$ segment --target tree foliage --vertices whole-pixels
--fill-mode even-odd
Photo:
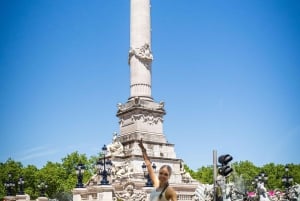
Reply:
[[[48,186],[45,190],[46,194],[49,198],[62,200],[70,200],[70,194],[72,189],[76,186],[77,180],[77,176],[75,172],[75,167],[80,163],[84,164],[87,168],[84,174],[84,182],[87,182],[92,175],[94,164],[91,163],[95,161],[88,159],[85,154],[80,154],[77,152],[73,152],[62,159],[62,163],[54,163],[49,161],[40,169],[33,165],[28,165],[27,167],[23,167],[22,164],[11,159],[9,159],[4,163],[0,163],[0,198],[2,199],[6,194],[6,190],[4,184],[8,178],[8,173],[12,173],[12,179],[15,184],[15,188],[13,188],[13,194],[17,194],[18,190],[17,182],[20,176],[24,177],[25,185],[24,183],[25,193],[29,195],[32,200],[37,198],[40,194],[42,189],[38,186],[43,182]]]
[[[293,177],[295,184],[300,182],[300,164],[288,164],[289,170],[287,173],[285,170],[285,165],[279,164],[270,163],[263,165],[265,166],[259,167],[255,166],[252,162],[248,161],[241,161],[239,162],[233,162],[231,165],[234,171],[231,175],[227,177],[227,181],[231,181],[236,183],[238,182],[242,182],[246,189],[250,191],[254,190],[254,183],[253,185],[254,178],[263,172],[267,176],[266,187],[269,189],[284,189],[284,186],[282,182],[282,177],[288,174]],[[204,167],[198,168],[196,172],[192,170],[187,166],[185,166],[185,170],[189,172],[192,177],[202,183],[213,184],[213,166]]]
[[[29,165],[25,167],[20,163],[10,158],[5,162],[0,164],[0,200],[6,195],[6,190],[4,184],[8,178],[8,173],[11,173],[15,186],[13,190],[14,194],[18,193],[19,187],[17,182],[20,176],[24,177],[25,185],[24,183],[25,193],[29,195],[32,200],[36,199],[40,194],[41,189],[38,187],[41,182],[45,182],[47,184],[46,195],[53,200],[55,198],[61,201],[68,201],[72,200],[72,195],[71,190],[76,186],[77,180],[77,176],[75,172],[75,167],[80,163],[84,164],[86,168],[84,173],[83,182],[86,183],[95,172],[95,165],[100,155],[87,158],[85,154],[79,154],[78,152],[74,152],[61,159],[61,163],[54,163],[49,161],[40,169],[33,165]],[[254,189],[252,182],[255,177],[262,172],[268,175],[267,188],[270,189],[277,189],[275,188],[283,189],[284,187],[281,178],[287,174],[285,170],[285,165],[270,163],[260,167],[255,166],[251,161],[241,161],[239,162],[233,162],[231,165],[234,171],[227,179],[227,181],[240,182],[244,185],[246,189],[250,191]],[[195,179],[202,183],[211,184],[213,183],[213,166],[201,167],[195,171],[191,169],[186,165],[184,165],[185,170]],[[288,174],[294,178],[294,183],[300,183],[300,164],[288,164],[289,168]]]

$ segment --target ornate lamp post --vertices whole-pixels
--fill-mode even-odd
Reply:
[[[259,175],[255,176],[254,180],[252,181],[252,185],[253,184],[255,189],[256,189],[257,196],[260,197],[258,196],[262,193],[261,190],[258,189],[262,187],[261,186],[257,184],[263,184],[263,185],[267,182],[268,178],[268,175],[263,172],[262,171]]]
[[[40,190],[40,197],[46,197],[45,193],[47,188],[48,188],[48,185],[44,182],[42,181],[38,186],[38,187]]]
[[[77,181],[76,188],[84,188],[83,181],[83,174],[86,168],[85,167],[83,163],[82,165],[81,161],[75,168],[77,176]]]
[[[5,189],[6,187],[6,192],[7,196],[12,196],[13,194],[13,187],[15,187],[15,185],[12,180],[12,174],[10,173],[8,173],[8,180],[4,183]]]
[[[288,200],[289,198],[289,194],[288,196],[289,192],[289,189],[293,182],[293,177],[289,175],[289,168],[287,164],[285,167],[285,174],[282,178],[282,182],[285,187],[286,191],[286,196]]]
[[[153,187],[153,183],[148,172],[147,173],[147,168],[145,162],[144,164],[143,162],[142,167],[144,173],[144,177],[148,180],[147,181],[145,184],[146,187]],[[155,163],[152,163],[152,167],[154,170],[154,171],[156,170],[156,166]]]
[[[19,187],[19,191],[18,194],[20,195],[24,195],[24,180],[22,176],[20,176],[18,182]]]
[[[252,183],[256,188],[257,186],[257,184],[260,183],[265,183],[263,184],[267,183],[268,177],[268,175],[263,172],[262,171],[259,175],[255,176],[254,181],[253,179]]]
[[[109,182],[107,178],[111,173],[111,170],[112,164],[111,160],[107,159],[106,160],[107,148],[105,144],[102,148],[102,152],[103,156],[102,160],[100,157],[99,160],[97,162],[96,167],[98,171],[98,174],[102,176],[102,181],[101,179],[100,185],[109,185]]]
[[[256,189],[257,188],[258,180],[258,176],[255,176],[252,182],[253,187]]]
[[[268,175],[263,172],[261,172],[258,176],[259,181],[265,184],[267,183],[268,179]]]

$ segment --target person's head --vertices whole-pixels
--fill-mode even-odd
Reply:
[[[169,182],[168,181],[170,177],[172,172],[172,168],[168,165],[163,165],[159,170],[159,177],[158,177],[160,182],[163,183]]]

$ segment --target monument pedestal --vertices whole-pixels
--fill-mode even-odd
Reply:
[[[96,201],[112,201],[113,199],[113,187],[110,185],[95,185],[91,186],[87,186],[86,188],[77,188],[73,189],[73,201],[91,200]]]
[[[16,195],[16,200],[19,201],[29,201],[30,200],[30,196],[26,194],[22,194],[24,195]]]
[[[49,200],[48,197],[39,197],[38,196],[37,201],[48,201]]]
[[[112,160],[111,173],[108,178],[111,186],[98,185],[101,180],[101,175],[94,175],[86,185],[86,188],[73,190],[73,201],[81,201],[85,200],[92,201],[98,200],[105,201],[119,200],[126,201],[142,201],[147,200],[153,188],[145,187],[145,176],[146,172],[143,172],[144,159],[138,142],[142,139],[144,146],[151,161],[156,169],[158,175],[158,169],[164,165],[169,165],[172,169],[172,174],[168,183],[178,192],[178,201],[194,200],[195,191],[199,183],[191,178],[188,172],[184,171],[184,165],[183,160],[176,157],[174,145],[168,142],[164,134],[163,127],[165,111],[164,106],[164,102],[155,102],[152,97],[152,77],[152,65],[153,57],[151,47],[151,29],[150,0],[130,0],[130,48],[128,60],[130,67],[130,96],[127,102],[123,104],[119,103],[116,116],[118,117],[119,121],[120,134],[113,137],[112,144],[107,145],[107,153],[104,158]]]
[[[4,199],[4,201],[15,201],[16,200],[16,196],[5,196]]]
[[[73,194],[73,201],[80,201],[85,199],[87,197],[84,195],[87,195],[87,189],[85,188],[74,188],[72,192]]]

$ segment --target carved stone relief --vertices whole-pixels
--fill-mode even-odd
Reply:
[[[129,52],[129,56],[128,63],[130,63],[130,60],[132,56],[134,56],[144,63],[148,69],[149,67],[150,69],[150,65],[153,59],[152,50],[151,52],[150,45],[147,43],[144,44],[144,45],[139,48],[133,48],[131,47]]]
[[[115,192],[115,198],[114,200],[131,201],[145,201],[147,197],[147,193],[146,192],[141,190],[137,190],[134,183],[133,182],[129,182],[125,184],[124,187],[123,191],[117,192]]]

